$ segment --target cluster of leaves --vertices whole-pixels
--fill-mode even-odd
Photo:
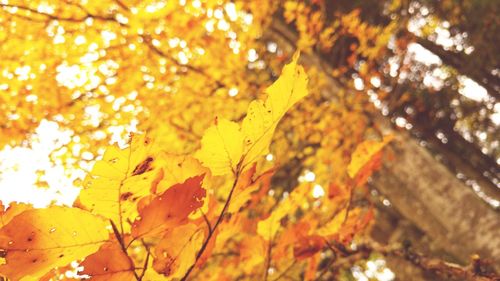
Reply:
[[[445,148],[458,155],[464,155],[462,150],[467,149],[467,154],[485,158],[481,161],[488,164],[473,164],[487,174],[497,174],[488,166],[493,166],[498,153],[497,137],[499,128],[495,119],[499,96],[498,79],[495,75],[496,51],[493,47],[498,39],[494,18],[499,6],[487,1],[409,1],[392,0],[367,3],[352,1],[320,1],[286,1],[283,6],[283,16],[286,22],[294,25],[299,34],[296,45],[303,50],[314,50],[333,67],[331,75],[343,81],[344,86],[367,93],[380,109],[401,127],[412,129],[414,134],[428,141],[440,149]],[[470,78],[487,91],[475,90],[476,95],[465,94],[466,83],[474,84]],[[427,51],[435,55],[434,59],[424,59],[418,55]],[[499,180],[493,176],[493,185]],[[474,18],[467,22],[466,18]]]
[[[372,216],[372,211],[365,212],[349,205],[351,194],[344,189],[334,188],[318,202],[311,199],[311,183],[301,184],[283,199],[279,201],[268,195],[274,170],[261,165],[260,159],[269,153],[269,146],[279,121],[292,106],[308,94],[307,85],[308,79],[303,68],[297,64],[298,52],[284,68],[281,75],[266,91],[266,101],[256,100],[251,103],[241,124],[217,117],[201,138],[201,147],[192,155],[175,155],[164,151],[161,145],[143,135],[133,135],[127,148],[109,147],[83,182],[81,192],[73,207],[51,206],[38,210],[24,204],[13,204],[1,213],[0,250],[4,261],[0,268],[0,273],[13,280],[70,280],[78,275],[68,275],[72,270],[93,280],[167,280],[195,278],[204,280],[267,279],[271,274],[274,280],[285,274],[296,274],[310,281],[319,275],[323,250],[336,251],[332,243],[349,243],[355,234],[367,226]],[[366,142],[357,148],[347,169],[351,178],[350,191],[364,183],[379,161],[380,150],[390,139],[381,142]]]
[[[310,51],[312,49],[316,49],[326,53],[332,52],[336,55],[330,58],[337,67],[331,74],[334,76],[340,76],[346,74],[352,74],[354,68],[363,74],[365,74],[375,61],[384,54],[390,37],[396,28],[394,23],[385,26],[372,24],[363,20],[360,15],[361,11],[359,8],[346,11],[333,13],[327,10],[330,3],[323,1],[312,1],[312,3],[292,1],[286,1],[284,4],[284,16],[287,23],[294,23],[299,33],[299,38],[297,43],[297,47],[302,50]]]

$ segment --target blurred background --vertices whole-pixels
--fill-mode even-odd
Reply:
[[[31,203],[38,207],[54,204],[71,205],[78,194],[80,182],[108,144],[126,145],[129,132],[146,132],[171,153],[186,154],[197,149],[204,130],[218,116],[238,121],[243,119],[249,101],[263,96],[263,90],[277,78],[283,65],[297,49],[302,51],[301,62],[309,74],[311,95],[286,117],[280,125],[271,152],[264,161],[279,167],[273,179],[273,197],[286,196],[298,184],[306,182],[312,185],[312,200],[341,192],[348,183],[346,168],[355,147],[365,140],[378,140],[389,133],[395,136],[379,166],[381,170],[353,195],[356,207],[374,206],[377,210],[374,224],[366,235],[383,244],[406,243],[426,254],[465,265],[475,253],[498,265],[500,261],[500,146],[500,81],[498,48],[500,43],[499,19],[500,2],[493,0],[394,0],[372,1],[353,0],[265,1],[180,0],[172,1],[0,0],[0,199],[5,204],[15,201]],[[432,272],[424,270],[406,259],[375,253],[344,268],[344,280],[441,280]]]

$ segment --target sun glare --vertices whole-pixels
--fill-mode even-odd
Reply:
[[[42,121],[35,134],[32,136],[30,146],[7,147],[0,151],[0,200],[6,205],[12,201],[30,203],[37,207],[43,207],[53,203],[60,205],[71,205],[78,194],[79,190],[72,184],[75,179],[83,177],[84,172],[81,170],[69,170],[62,166],[52,163],[50,157],[50,153],[70,141],[71,132],[61,130],[55,122]],[[40,182],[45,183],[40,186]]]

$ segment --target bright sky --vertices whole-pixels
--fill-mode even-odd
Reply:
[[[58,204],[72,204],[77,195],[79,190],[73,186],[73,180],[84,175],[83,170],[70,171],[66,170],[62,165],[53,164],[49,157],[49,153],[62,145],[67,144],[70,140],[71,132],[60,131],[57,124],[53,122],[43,121],[37,129],[32,142],[31,148],[23,147],[13,147],[8,146],[0,151],[0,199],[5,205],[13,201],[33,203],[37,207],[42,207],[54,202]],[[40,187],[35,184],[38,176],[39,171],[46,171],[42,178],[48,185]]]

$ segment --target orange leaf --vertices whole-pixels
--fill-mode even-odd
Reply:
[[[18,203],[14,202],[9,205],[7,209],[5,207],[1,201],[0,202],[0,226],[2,227],[7,224],[17,215],[21,213],[26,210],[30,209],[32,206],[28,204]]]
[[[358,145],[356,149],[352,155],[352,159],[347,168],[348,173],[351,178],[354,178],[359,171],[367,164],[369,163],[373,156],[374,156],[388,143],[393,139],[393,135],[389,135],[384,137],[383,141],[368,140]]]
[[[300,260],[308,258],[312,256],[318,252],[321,251],[325,244],[325,240],[321,236],[315,235],[310,235],[312,236],[303,237],[302,239],[298,240],[298,243],[294,245],[294,257]]]
[[[195,210],[203,206],[203,200],[206,195],[206,191],[202,187],[202,181],[205,175],[201,175],[187,179],[184,183],[174,185],[159,196],[155,198],[147,205],[139,210],[140,217],[136,219],[132,226],[132,235],[137,238],[147,235],[154,235],[162,232],[167,229],[181,225],[188,222],[188,216]]]
[[[251,272],[255,266],[260,266],[264,263],[267,254],[268,244],[263,238],[257,235],[247,236],[241,241],[240,250],[240,257],[241,261],[244,265],[243,270],[247,273]]]
[[[110,241],[101,246],[101,248],[95,253],[87,257],[80,265],[84,267],[84,269],[80,274],[89,275],[93,281],[124,281],[133,280],[134,276],[133,272],[134,268],[131,259],[126,255],[125,255],[117,241]]]
[[[106,227],[108,223],[84,210],[73,208],[54,206],[44,209],[35,209],[27,210],[16,216],[0,230],[0,251],[5,258],[5,264],[0,265],[0,273],[13,280],[19,280],[25,277],[37,280],[53,268],[66,265],[75,260],[81,259],[95,252],[109,237],[109,233]]]
[[[316,280],[316,276],[317,268],[321,259],[320,255],[318,254],[314,254],[311,259],[308,260],[308,262],[306,270],[304,276],[304,281],[309,281]]]

